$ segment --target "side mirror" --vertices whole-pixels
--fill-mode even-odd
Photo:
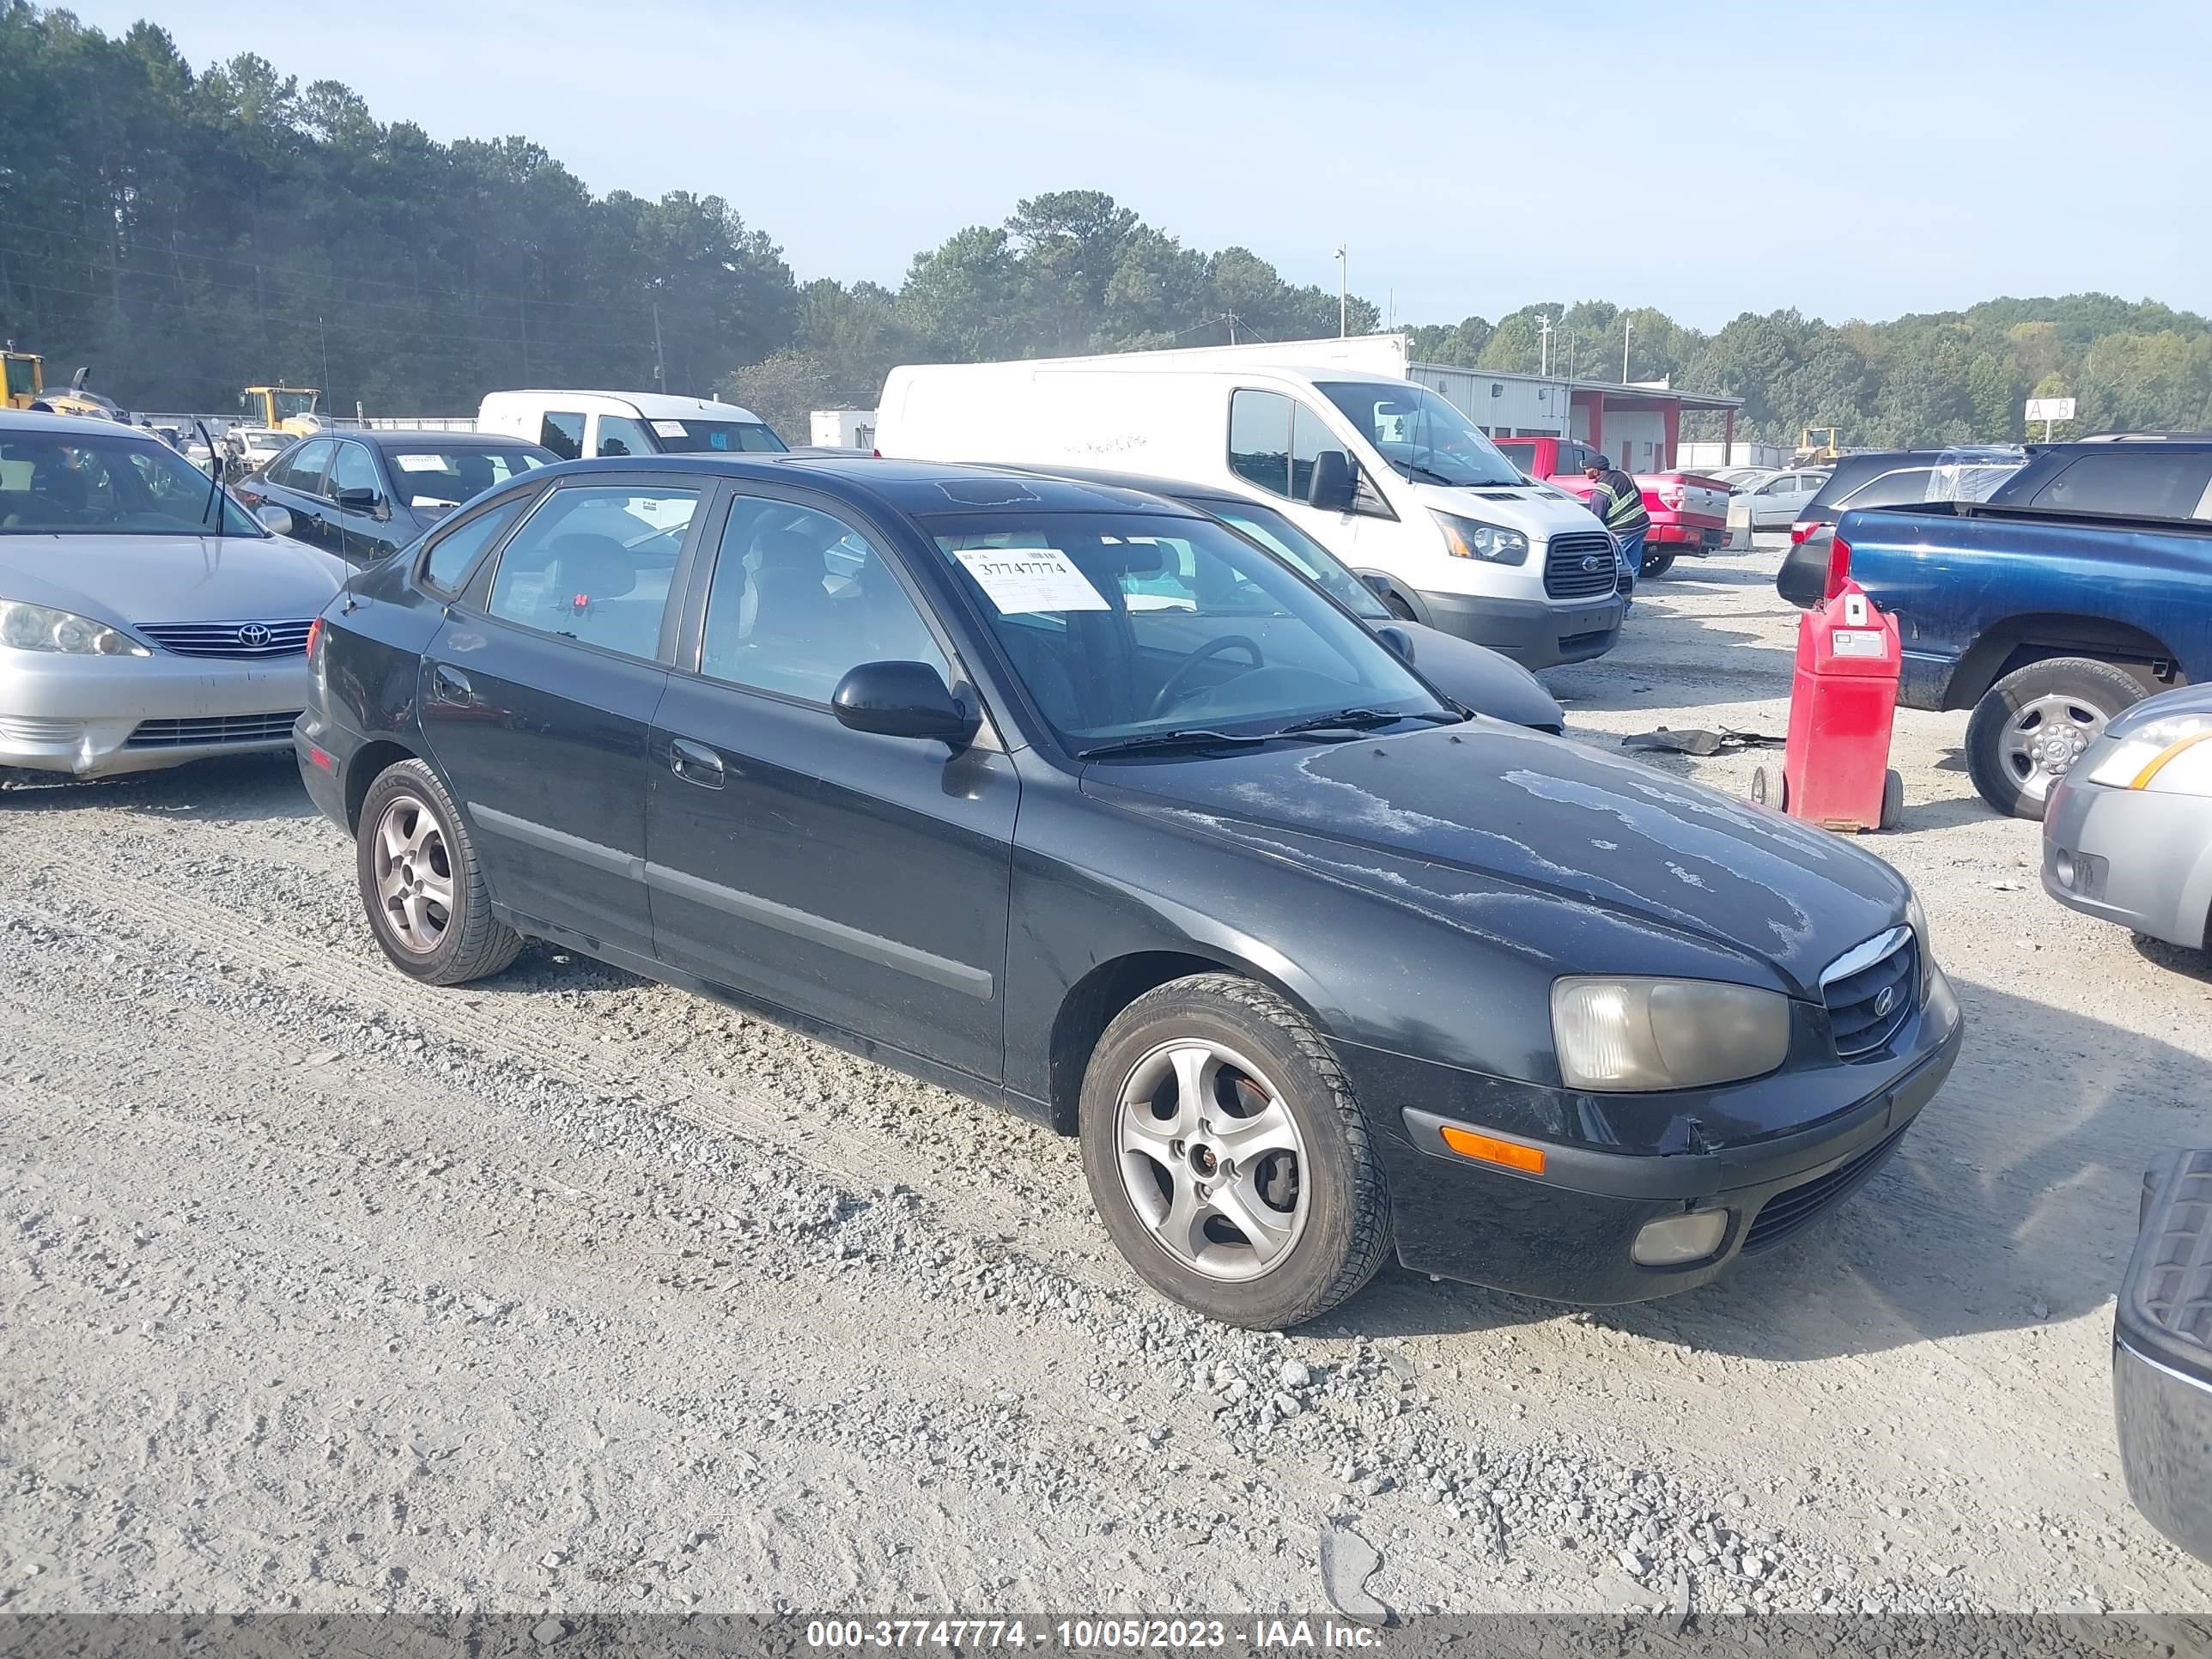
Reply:
[[[1357,497],[1357,477],[1347,457],[1342,451],[1324,448],[1316,457],[1310,478],[1308,503],[1320,511],[1351,512]]]
[[[293,520],[289,512],[282,507],[272,503],[265,503],[254,509],[254,516],[261,525],[273,534],[280,536],[290,536],[293,532]]]
[[[366,512],[374,508],[379,501],[379,492],[371,486],[343,487],[335,491],[332,499],[336,506],[349,511]]]
[[[861,664],[845,673],[834,691],[831,708],[841,724],[851,729],[895,737],[963,744],[975,734],[979,720],[951,691],[937,668],[925,663],[892,660]]]
[[[1393,589],[1389,577],[1380,573],[1365,573],[1361,575],[1362,582],[1379,598],[1388,600],[1392,596]]]
[[[1415,653],[1413,639],[1402,628],[1393,624],[1382,624],[1374,629],[1376,635],[1393,653],[1409,665],[1413,663]]]

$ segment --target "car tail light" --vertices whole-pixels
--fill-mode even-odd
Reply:
[[[1838,536],[1832,540],[1829,554],[1825,599],[1832,599],[1838,596],[1850,579],[1850,547]]]
[[[1799,521],[1792,525],[1790,532],[1790,543],[1792,546],[1801,545],[1814,532],[1817,527],[1812,521]]]
[[[306,654],[311,661],[314,659],[316,649],[324,625],[323,618],[319,616],[312,620],[306,639],[305,650]]]
[[[1685,485],[1679,483],[1665,486],[1660,493],[1662,500],[1667,506],[1677,511],[1680,510],[1686,503],[1687,492]]]

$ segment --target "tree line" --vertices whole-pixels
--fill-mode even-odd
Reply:
[[[568,385],[723,394],[753,407],[793,441],[805,441],[810,409],[871,406],[893,364],[1333,336],[1340,325],[1338,294],[1289,282],[1250,249],[1195,250],[1101,191],[1073,189],[1027,198],[1000,225],[967,227],[913,258],[899,286],[795,277],[775,242],[719,196],[597,194],[528,138],[439,143],[410,122],[379,123],[356,93],[331,79],[301,84],[250,52],[196,72],[164,31],[143,21],[117,38],[26,0],[0,0],[0,332],[46,355],[49,381],[90,364],[93,385],[131,409],[226,410],[249,382],[321,386],[336,413],[467,413],[493,387]],[[1652,310],[1559,302],[1410,331],[1420,360],[1503,369],[1618,377],[1626,334],[1630,377],[1746,397],[1738,434],[1794,443],[1804,426],[1838,426],[1846,443],[1954,442],[2020,437],[2027,395],[2076,395],[2081,428],[2212,428],[2212,322],[2161,305],[2087,295],[1987,302],[1970,310],[1832,325],[1790,312],[1745,316],[1708,335]],[[1376,307],[1352,295],[1342,320],[1356,334],[1379,325]]]

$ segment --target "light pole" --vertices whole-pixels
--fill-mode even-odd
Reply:
[[[1621,378],[1623,385],[1628,384],[1630,376],[1630,341],[1632,330],[1632,323],[1624,313],[1624,342]]]
[[[1550,372],[1549,348],[1553,328],[1548,314],[1540,314],[1540,374],[1545,378],[1548,378]]]
[[[1340,267],[1340,339],[1347,336],[1348,293],[1346,270],[1346,245],[1340,243],[1335,250],[1334,256]]]

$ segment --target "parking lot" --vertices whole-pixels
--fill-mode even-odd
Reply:
[[[1392,1270],[1318,1326],[1281,1338],[1224,1331],[1163,1305],[1119,1263],[1091,1215],[1074,1144],[700,999],[539,945],[489,983],[438,992],[390,971],[365,930],[348,844],[311,811],[289,761],[216,763],[106,783],[12,788],[0,802],[0,1010],[15,1042],[1,1077],[0,1604],[13,1609],[934,1607],[1310,1607],[1324,1599],[1317,1536],[1349,1528],[1382,1557],[1366,1589],[1394,1609],[2212,1607],[2212,1571],[2169,1548],[2129,1506],[2112,1440],[2110,1301],[2133,1236],[2140,1172],[2161,1148],[2212,1142],[2212,967],[2063,910],[2039,891],[2037,826],[1991,816],[1958,758],[1966,716],[1901,713],[1895,727],[1908,827],[1870,843],[1915,883],[1971,1023],[1959,1067],[1893,1162],[1814,1235],[1686,1298],[1582,1314]],[[1597,744],[1660,726],[1784,732],[1796,614],[1775,596],[1768,548],[1683,563],[1641,590],[1620,647],[1601,660],[1547,673],[1578,738]],[[1652,761],[1740,794],[1780,750]]]

